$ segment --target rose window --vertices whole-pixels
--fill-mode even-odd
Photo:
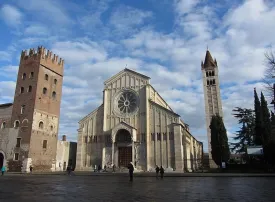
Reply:
[[[126,90],[121,92],[116,96],[115,101],[115,110],[118,114],[123,115],[129,115],[133,113],[137,110],[138,106],[138,97],[136,93],[132,91],[128,90]]]

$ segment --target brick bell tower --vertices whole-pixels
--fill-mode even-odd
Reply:
[[[55,163],[60,113],[60,107],[62,91],[64,65],[64,61],[56,55],[42,47],[38,47],[38,50],[32,49],[28,51],[22,51],[20,61],[16,86],[12,115],[12,122],[14,126],[19,128],[19,131],[17,139],[17,145],[14,149],[14,157],[13,161],[17,166],[17,170],[22,169],[23,172],[29,171],[30,164],[34,167],[35,170],[45,171],[49,171],[53,169]]]

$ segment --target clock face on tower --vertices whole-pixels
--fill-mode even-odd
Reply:
[[[116,94],[114,100],[114,112],[119,116],[130,116],[134,114],[137,111],[139,103],[139,99],[137,94],[135,91],[128,89],[124,89]]]

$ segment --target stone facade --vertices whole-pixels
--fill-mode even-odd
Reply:
[[[192,171],[198,169],[198,160],[202,158],[202,143],[198,141],[191,135],[187,125],[180,118],[150,84],[150,78],[129,69],[125,69],[109,79],[104,83],[105,87],[103,93],[103,104],[85,117],[79,122],[77,156],[76,170],[90,170],[96,165],[109,166],[115,165],[122,168],[132,161],[137,170],[151,171],[154,170],[156,165],[162,166],[167,169],[181,171]]]
[[[218,67],[216,59],[214,61],[209,51],[207,50],[204,63],[203,61],[201,65],[201,66],[203,81],[204,96],[205,106],[206,128],[207,127],[208,146],[209,156],[209,164],[210,168],[216,168],[217,166],[213,160],[212,161],[211,148],[211,131],[209,127],[211,122],[212,116],[217,114],[223,117],[222,106],[220,91],[219,79],[218,74]]]
[[[65,171],[67,168],[67,166],[71,166],[73,170],[74,168],[75,170],[76,162],[76,158],[77,144],[76,142],[72,142],[66,141],[66,137],[67,136],[63,135],[62,140],[58,140],[57,145],[56,162],[55,171]]]
[[[20,148],[10,152],[16,152],[16,158],[6,159],[10,162],[16,161],[23,163],[17,171],[29,172],[29,166],[32,165],[35,170],[44,171],[49,171],[55,169],[55,163],[60,111],[60,106],[62,90],[63,77],[64,61],[51,52],[42,47],[38,47],[38,50],[32,49],[28,51],[22,51],[20,61],[14,99],[9,127],[19,127],[17,137],[21,139]]]

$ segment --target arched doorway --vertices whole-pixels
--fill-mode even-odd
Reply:
[[[0,170],[4,164],[4,156],[2,152],[0,152]]]
[[[131,135],[128,130],[123,129],[121,129],[117,132],[115,141],[117,145],[118,149],[118,166],[121,167],[127,167],[130,162],[132,162],[132,140]]]

